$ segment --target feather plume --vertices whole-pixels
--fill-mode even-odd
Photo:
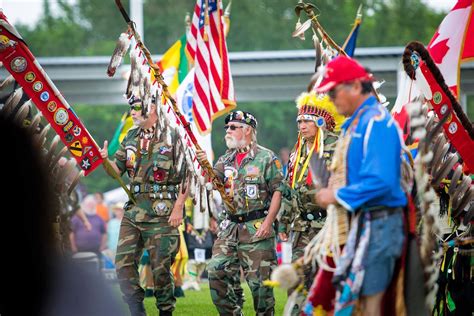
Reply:
[[[7,115],[7,116],[11,115],[23,96],[23,90],[20,86],[20,88],[16,89],[8,98],[5,102],[3,109]]]
[[[0,91],[5,90],[9,87],[15,83],[15,80],[12,75],[9,75],[7,78],[0,83]]]
[[[121,33],[118,40],[107,69],[107,75],[112,78],[115,74],[116,70],[120,65],[124,56],[128,50],[130,46],[131,40],[131,36],[127,33]]]
[[[297,37],[302,40],[305,40],[304,32],[311,26],[311,20],[308,19],[308,20],[303,23],[300,22],[300,20],[299,18],[295,26],[295,30],[292,33],[292,37]]]
[[[313,43],[315,50],[315,72],[317,72],[322,63],[322,47],[318,37],[316,34],[313,34]]]
[[[29,108],[27,102],[24,103],[24,104],[20,106],[20,107],[16,113],[14,119],[18,124],[22,126],[24,125],[24,121],[28,114],[29,110]]]

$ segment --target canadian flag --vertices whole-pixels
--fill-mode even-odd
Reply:
[[[473,4],[474,0],[459,0],[449,13],[444,18],[427,47],[432,58],[441,72],[447,85],[456,97],[459,95],[460,83],[460,65],[465,62],[474,60],[474,31]],[[410,134],[410,128],[409,117],[405,105],[416,97],[420,92],[416,89],[411,89],[412,82],[404,72],[400,78],[398,95],[394,106],[391,111],[392,115],[402,129],[405,142],[409,146],[413,144],[416,140],[409,138]]]
[[[460,65],[465,62],[474,60],[474,19],[472,18],[473,12],[473,0],[459,0],[450,12],[445,17],[428,45],[428,49],[434,61],[440,70],[444,78],[447,85],[451,90],[455,96],[459,96],[460,82]]]

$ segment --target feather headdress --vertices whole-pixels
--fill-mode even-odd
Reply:
[[[314,92],[306,93],[308,92],[303,92],[296,100],[298,111],[297,121],[304,120],[309,120],[314,121],[319,128],[323,128],[332,132],[339,132],[344,119],[342,115],[338,114],[334,104],[330,101],[328,96],[323,95],[319,95]]]

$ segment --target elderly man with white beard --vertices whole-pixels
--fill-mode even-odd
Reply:
[[[263,286],[263,281],[270,278],[270,274],[277,264],[275,245],[275,233],[273,225],[280,206],[283,176],[280,162],[272,151],[257,144],[257,121],[252,114],[242,111],[233,111],[226,117],[225,122],[227,152],[219,158],[214,167],[215,174],[223,181],[226,195],[230,198],[235,208],[236,213],[223,212],[217,239],[213,247],[213,254],[208,267],[208,272],[212,299],[217,308],[220,315],[241,315],[241,307],[238,303],[238,298],[232,285],[241,266],[252,293],[255,311],[257,315],[273,315],[275,302],[272,288]],[[199,161],[205,160],[205,154],[202,150],[197,153]]]

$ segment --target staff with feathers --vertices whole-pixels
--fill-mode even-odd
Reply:
[[[153,70],[155,79],[161,86],[165,98],[170,101],[173,110],[186,131],[197,151],[201,150],[201,149],[191,129],[189,124],[178,108],[176,102],[172,96],[157,64],[153,62],[149,51],[142,41],[140,36],[136,30],[134,22],[129,17],[120,0],[114,0],[121,13],[128,25],[127,34],[129,39],[132,35],[135,39],[139,48],[144,55],[148,63],[149,67]],[[199,162],[211,180],[214,186],[220,192],[227,209],[232,213],[236,212],[235,211],[234,207],[228,198],[225,194],[223,185],[216,176],[210,164],[207,160]],[[126,35],[122,35],[113,56],[107,72],[109,76],[114,74],[116,68],[120,63],[121,59],[127,50],[128,48],[129,42]]]

